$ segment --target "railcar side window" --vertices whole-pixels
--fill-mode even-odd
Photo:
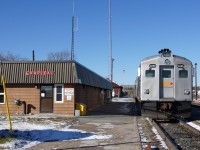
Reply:
[[[179,70],[179,78],[188,78],[188,70]]]
[[[155,70],[146,70],[146,74],[145,72],[146,76],[147,77],[155,77]]]
[[[171,70],[162,70],[162,78],[171,78]]]

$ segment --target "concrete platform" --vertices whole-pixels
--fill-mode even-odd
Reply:
[[[88,116],[78,117],[79,123],[71,128],[78,129],[99,134],[110,136],[110,138],[106,139],[84,140],[77,140],[65,141],[49,142],[45,142],[29,149],[35,150],[42,149],[81,149],[94,150],[92,149],[99,150],[97,149],[104,150],[122,150],[120,149],[129,150],[140,150],[142,149],[141,145],[140,136],[138,132],[137,121],[137,116],[134,116],[134,102],[112,102],[96,108],[87,112]]]

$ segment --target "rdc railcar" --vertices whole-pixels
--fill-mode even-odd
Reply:
[[[192,62],[184,57],[173,55],[169,49],[162,49],[159,54],[154,56],[148,57],[142,60],[139,67],[138,72],[138,76],[136,82],[136,95],[137,99],[141,102],[141,107],[142,111],[146,110],[150,110],[158,115],[158,112],[164,112],[169,117],[176,116],[188,118],[191,116],[191,103],[193,98],[192,95],[192,89],[193,69]]]

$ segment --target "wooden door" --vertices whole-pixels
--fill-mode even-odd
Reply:
[[[41,88],[41,93],[40,108],[40,112],[43,113],[53,113],[53,86],[51,85],[42,85]]]

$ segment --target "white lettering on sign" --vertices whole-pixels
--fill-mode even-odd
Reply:
[[[54,71],[26,71],[26,75],[53,75],[54,73]]]
[[[74,95],[74,88],[65,88],[65,95],[72,96]]]

